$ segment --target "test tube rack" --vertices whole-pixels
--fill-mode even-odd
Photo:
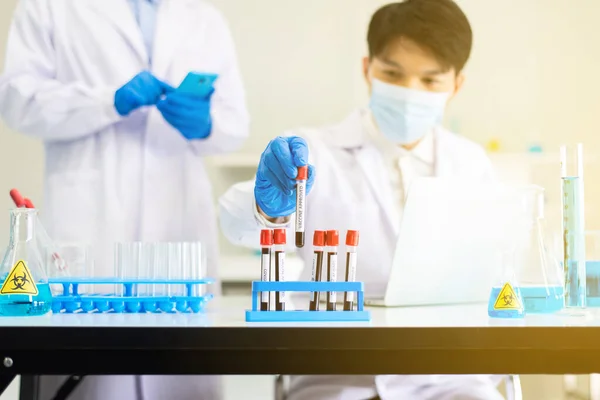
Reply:
[[[206,305],[212,298],[213,294],[194,295],[194,288],[199,285],[207,285],[213,283],[214,279],[187,280],[167,279],[163,280],[149,279],[83,278],[63,277],[59,278],[50,278],[48,282],[52,285],[62,285],[63,291],[62,295],[53,295],[52,312],[57,313],[93,312],[132,313],[161,312],[172,313],[176,312],[183,313],[197,313],[203,311]],[[144,296],[134,295],[137,291],[137,285],[144,284],[167,285],[183,285],[185,289],[185,296]],[[123,295],[109,294],[79,294],[79,285],[123,285]]]
[[[253,281],[252,286],[252,310],[246,310],[246,322],[368,322],[371,318],[369,311],[364,310],[364,284],[361,282],[327,282],[321,281],[317,282],[307,281]],[[280,311],[260,311],[260,294],[263,292],[286,292],[286,297],[291,292],[319,292],[323,293],[328,292],[352,292],[356,293],[356,311],[327,311],[323,310],[317,311],[298,310]]]

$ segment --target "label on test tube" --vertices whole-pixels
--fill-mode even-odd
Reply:
[[[270,254],[265,254],[263,255],[262,256],[262,281],[269,281],[269,272],[270,258]],[[269,292],[265,292],[264,290],[261,294],[261,298],[263,303],[268,303],[269,301]]]
[[[348,254],[348,263],[349,273],[348,271],[349,276],[348,281],[352,282],[353,280],[354,282],[356,274],[357,256],[357,252],[353,252]],[[354,300],[354,292],[348,292],[346,293],[347,297],[347,301],[353,302]]]
[[[304,246],[305,240],[305,226],[304,222],[306,211],[306,187],[308,171],[308,166],[303,166],[298,168],[296,183],[296,211],[295,242],[296,246],[300,248]]]
[[[330,256],[330,282],[337,282],[337,254],[334,254]],[[337,296],[337,292],[333,291],[331,292],[330,293],[330,299],[332,303],[336,303]]]
[[[285,267],[285,253],[283,252],[279,252],[278,255],[279,280],[280,281],[285,281],[284,273]],[[279,292],[279,299],[280,303],[284,303],[285,305],[285,293],[286,292],[283,291]]]
[[[286,233],[286,229],[275,229],[274,232],[275,256],[275,281],[284,281],[285,267],[285,255]],[[275,297],[276,311],[285,311],[285,292],[281,291],[280,293],[279,291],[275,293]]]

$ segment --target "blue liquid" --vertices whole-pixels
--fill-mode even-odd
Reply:
[[[493,287],[491,291],[490,298],[488,304],[488,316],[495,318],[523,318],[525,315],[525,311],[524,307],[519,310],[510,310],[502,309],[498,310],[494,309],[494,306],[502,288],[500,287]],[[519,301],[524,305],[523,299],[521,295],[518,287],[514,287],[515,294],[517,295]]]
[[[533,314],[546,314],[558,312],[564,308],[564,288],[561,286],[523,286],[519,288],[524,301],[525,312]]]
[[[20,294],[4,295],[0,295],[0,316],[36,316],[43,315],[51,311],[52,303],[52,296],[50,286],[46,283],[37,283],[38,295],[34,296]]]
[[[584,308],[586,305],[586,273],[585,250],[584,224],[583,193],[583,181],[578,177],[562,177],[562,186],[564,258],[563,264],[565,276],[565,306],[571,308]]]

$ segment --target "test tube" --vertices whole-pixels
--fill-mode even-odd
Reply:
[[[169,244],[162,242],[154,244],[153,257],[153,268],[155,272],[157,280],[167,280],[171,278],[169,267]],[[160,296],[169,296],[169,285],[163,283],[161,284],[155,284],[155,295]]]
[[[562,188],[562,224],[564,247],[564,262],[565,288],[564,293],[565,297],[565,308],[578,309],[586,307],[586,276],[585,253],[584,194],[583,157],[583,148],[581,142],[575,146],[560,146],[560,157]]]
[[[322,270],[324,254],[325,238],[325,231],[314,230],[313,241],[314,251],[312,268],[311,275],[311,281],[316,282],[321,281]],[[309,308],[310,311],[318,311],[319,307],[320,297],[320,292],[312,292]]]
[[[337,263],[338,259],[337,252],[337,248],[339,244],[339,232],[336,230],[328,230],[326,234],[327,254],[327,278],[329,282],[337,282]],[[336,311],[337,293],[334,291],[329,291],[326,296],[327,306],[327,311]]]
[[[354,282],[356,278],[357,256],[357,248],[359,240],[359,232],[354,230],[348,230],[346,237],[346,269],[345,282]],[[354,292],[344,292],[344,311],[352,311],[354,308]]]
[[[169,259],[168,266],[169,272],[171,279],[183,279],[182,246],[183,244],[179,242],[175,242],[173,243],[169,243]],[[184,292],[184,286],[180,284],[172,284],[169,288],[169,296],[182,296]]]
[[[140,258],[139,279],[152,280],[156,279],[156,273],[154,261],[154,253],[155,243],[143,243],[141,246],[141,253]],[[155,285],[149,283],[139,285],[139,294],[146,296],[155,296]]]
[[[270,229],[262,229],[261,232],[260,242],[261,246],[261,281],[269,281],[270,277],[271,261],[271,248],[273,244],[273,231]],[[270,307],[270,292],[260,292],[261,304],[261,311],[269,311]]]
[[[286,229],[274,229],[274,236],[275,264],[275,281],[285,281],[284,275],[285,265],[285,255],[286,233]],[[275,293],[276,311],[285,311],[285,291],[278,292]]]
[[[71,276],[79,278],[94,278],[94,264],[90,245],[74,243],[70,244],[64,243],[57,246],[65,265],[69,265],[69,272]],[[78,285],[78,294],[88,294],[93,293],[94,287],[92,284]],[[53,253],[56,249],[54,247],[44,249],[48,253]],[[51,289],[58,292],[62,294],[62,288],[55,288],[57,287]],[[51,256],[51,254],[46,254],[46,257]],[[51,285],[54,286],[63,286],[61,285]]]
[[[206,265],[204,258],[204,254],[201,242],[191,242],[190,245],[190,257],[191,271],[189,279],[196,280],[200,280],[205,278],[205,274],[204,269]],[[193,286],[192,295],[197,297],[204,295],[204,289],[206,285],[201,285],[197,284]]]
[[[295,241],[296,247],[301,248],[305,245],[305,227],[306,199],[306,186],[308,174],[308,166],[303,166],[298,168],[296,180],[296,211],[295,215],[296,219],[295,230]]]

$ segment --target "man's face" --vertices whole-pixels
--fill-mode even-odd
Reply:
[[[368,84],[370,93],[373,78],[391,84],[407,88],[432,92],[450,92],[452,96],[457,93],[462,85],[464,78],[461,73],[457,75],[454,68],[445,71],[431,54],[411,40],[406,38],[399,38],[388,45],[386,50],[379,56],[370,59],[366,56],[363,62],[363,71]]]

